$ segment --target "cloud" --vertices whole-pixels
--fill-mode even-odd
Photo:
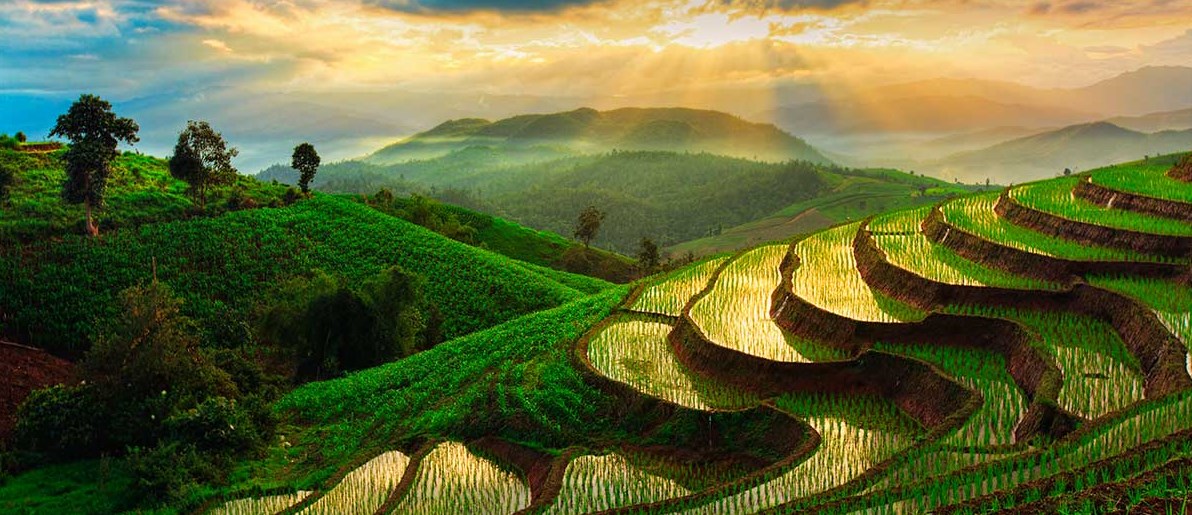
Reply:
[[[402,12],[427,14],[439,12],[448,13],[454,13],[470,11],[495,11],[512,13],[553,12],[572,7],[585,6],[599,2],[603,0],[364,0],[363,4]]]

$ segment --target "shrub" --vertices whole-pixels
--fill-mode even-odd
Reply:
[[[92,386],[54,386],[32,392],[21,405],[18,410],[14,441],[18,448],[30,451],[44,453],[55,458],[66,459],[87,456],[94,452],[98,427],[96,416],[101,413],[97,408]]]
[[[129,468],[134,478],[134,488],[142,498],[159,501],[184,498],[191,489],[195,488],[198,482],[213,479],[218,476],[218,470],[212,462],[205,458],[194,445],[172,441],[162,443],[150,448],[133,448],[128,457]]]

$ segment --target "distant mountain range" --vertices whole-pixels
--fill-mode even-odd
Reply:
[[[1116,116],[1140,116],[1149,113],[1185,109],[1192,105],[1192,67],[1146,67],[1080,88],[1060,89],[1040,89],[1013,83],[972,79],[937,79],[873,87],[803,104],[790,104],[755,114],[756,119],[772,122],[785,129],[801,135],[888,132],[932,133],[974,131],[1003,126],[1041,128],[1092,122]]]
[[[1192,150],[1192,129],[1174,130],[1147,133],[1131,130],[1106,121],[1072,126],[1011,140],[978,150],[958,153],[925,166],[927,170],[941,177],[956,177],[962,180],[979,180],[983,177],[992,177],[997,181],[1019,182],[1043,178],[1058,174],[1067,168],[1077,171],[1117,162],[1137,160],[1147,156]]]
[[[752,123],[730,114],[714,111],[679,108],[628,108],[605,111],[583,108],[560,113],[520,115],[496,121],[465,119],[452,120],[379,150],[363,159],[371,164],[386,165],[422,159],[434,159],[471,147],[492,147],[507,151],[537,149],[558,153],[592,154],[617,150],[657,150],[675,152],[700,152],[770,161],[802,160],[818,163],[830,163],[829,159],[806,142],[770,124]]]

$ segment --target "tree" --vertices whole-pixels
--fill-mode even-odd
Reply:
[[[605,214],[594,206],[590,205],[579,214],[574,234],[575,237],[584,243],[585,247],[590,247],[590,243],[596,236],[605,218]]]
[[[172,176],[185,181],[189,184],[192,192],[199,200],[201,207],[205,209],[206,195],[208,186],[232,184],[237,173],[230,160],[238,155],[238,149],[228,147],[221,134],[216,132],[206,121],[188,121],[187,126],[179,135],[173,154],[169,161],[169,169]]]
[[[637,255],[638,264],[644,273],[648,273],[657,268],[660,262],[659,249],[653,240],[647,237],[642,237],[639,246],[639,251]]]
[[[1065,176],[1069,176],[1072,174],[1072,170],[1069,168],[1065,168],[1063,172],[1064,177]]]
[[[20,143],[22,143],[22,144],[27,142],[27,137],[25,133],[23,132],[17,132],[15,135],[16,140]]]
[[[93,220],[93,210],[101,208],[106,184],[111,172],[111,162],[118,155],[117,148],[120,142],[135,144],[139,139],[137,135],[139,127],[133,119],[117,117],[111,110],[111,104],[97,96],[84,94],[69,108],[67,113],[59,116],[56,125],[50,132],[49,137],[60,136],[70,140],[70,147],[64,155],[66,176],[62,192],[63,199],[70,204],[84,204],[86,214],[86,232],[92,236],[97,236],[99,232]]]
[[[303,193],[309,193],[309,184],[316,174],[321,162],[321,160],[313,145],[307,143],[303,143],[295,147],[292,157],[292,162],[291,167],[300,173],[299,185]]]

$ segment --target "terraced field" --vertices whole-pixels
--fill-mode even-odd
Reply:
[[[225,503],[211,513],[266,513],[291,503],[308,512],[571,513],[751,513],[759,511],[837,513],[982,513],[1028,505],[1050,512],[1093,512],[1086,493],[1100,485],[1150,485],[1156,481],[1187,481],[1166,471],[1192,457],[1192,282],[1188,254],[1144,252],[1147,239],[1184,235],[1192,202],[1166,217],[1158,209],[1125,209],[1138,204],[1097,203],[1087,184],[1120,189],[1121,196],[1163,193],[1165,202],[1192,201],[1192,184],[1165,178],[1152,167],[1134,166],[1018,187],[1005,194],[982,194],[835,227],[793,242],[767,245],[646,280],[613,314],[588,329],[573,347],[572,364],[631,413],[671,413],[708,442],[684,441],[674,428],[652,434],[675,445],[638,446],[608,441],[544,450],[505,441],[500,452],[483,451],[492,443],[421,443],[406,454],[387,454],[327,485],[324,491]],[[770,421],[745,431],[782,452],[768,460],[746,460],[716,438],[712,420],[750,416]],[[1116,237],[1106,246],[1089,245],[1086,224]],[[1155,489],[1150,502],[1188,502],[1170,489]],[[1021,216],[1020,207],[1049,216]],[[780,433],[775,419],[793,424]],[[1135,507],[1149,496],[1127,499]]]

